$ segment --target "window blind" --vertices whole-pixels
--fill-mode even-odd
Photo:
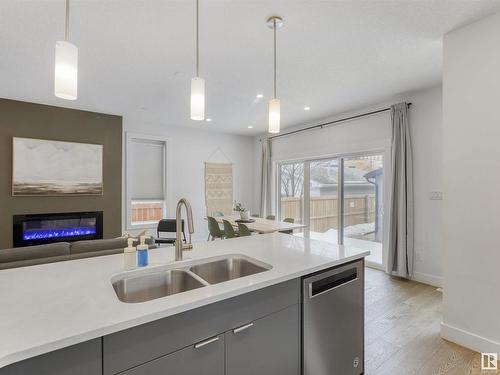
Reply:
[[[164,195],[165,153],[165,143],[161,141],[133,138],[130,142],[129,161],[128,172],[130,175],[131,200],[164,200]]]

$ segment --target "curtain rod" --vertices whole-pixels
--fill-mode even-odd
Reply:
[[[391,107],[385,108],[369,112],[340,119],[324,123],[311,126],[293,131],[265,138],[260,139],[273,139],[291,135],[307,131],[318,128],[322,129],[322,128],[330,126],[338,123],[347,121],[384,112],[391,110]],[[409,108],[413,103],[408,103]]]

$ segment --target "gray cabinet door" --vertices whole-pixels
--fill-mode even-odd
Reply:
[[[121,375],[216,375],[224,375],[224,334],[211,338],[168,355],[159,358],[121,373]]]
[[[253,320],[257,319],[298,303],[300,294],[300,280],[295,279],[278,284],[172,316],[109,335],[103,337],[103,375],[113,375],[184,348],[207,337],[211,337]]]
[[[45,354],[22,361],[0,369],[0,375],[102,375],[102,340],[99,338]]]
[[[294,305],[285,309],[226,332],[226,375],[298,375],[300,367],[299,334],[300,330],[298,305]]]

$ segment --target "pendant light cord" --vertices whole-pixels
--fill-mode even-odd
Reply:
[[[69,0],[66,0],[66,4],[65,27],[65,41],[68,41],[69,39]]]
[[[199,0],[196,0],[196,77],[199,77]]]
[[[277,68],[277,62],[276,64],[277,56],[277,49],[276,26],[276,19],[274,19],[273,22],[274,45],[274,99],[276,99],[277,95],[277,87],[276,89],[277,83],[277,72],[276,74]]]

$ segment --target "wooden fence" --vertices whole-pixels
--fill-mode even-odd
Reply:
[[[162,219],[162,211],[163,203],[154,202],[152,203],[133,203],[131,209],[131,223],[151,222],[158,221]]]
[[[310,207],[311,231],[322,233],[332,228],[337,230],[339,221],[338,208],[338,200],[337,196],[320,196],[311,198]],[[344,200],[344,226],[348,226],[372,222],[375,220],[375,195],[364,195],[360,196],[347,196]],[[301,198],[297,197],[281,197],[281,219],[290,217],[295,219],[299,224],[302,220],[303,202]]]

